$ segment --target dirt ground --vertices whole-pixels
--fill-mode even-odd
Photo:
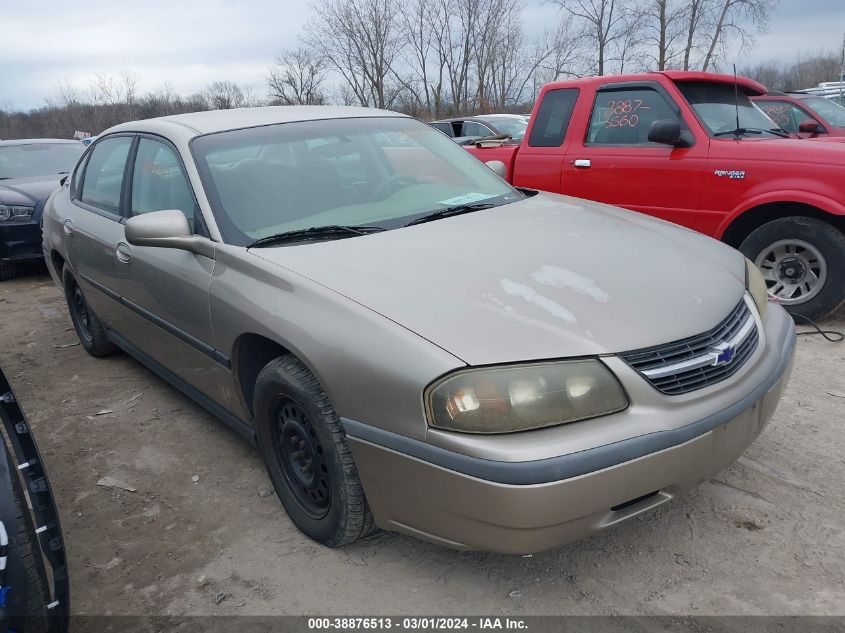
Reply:
[[[531,558],[456,552],[385,532],[353,546],[333,551],[311,542],[293,527],[273,493],[257,453],[220,423],[130,358],[93,359],[77,343],[63,298],[45,272],[0,284],[0,363],[13,385],[38,439],[59,504],[69,558],[73,614],[97,614],[437,614],[545,615],[556,614],[845,614],[845,344],[833,345],[816,336],[800,338],[792,381],[769,429],[733,467],[688,496],[600,535]],[[108,475],[138,488],[131,492],[96,485]],[[845,329],[845,312],[828,321],[830,327]]]

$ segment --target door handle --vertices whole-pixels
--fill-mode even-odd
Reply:
[[[577,168],[586,169],[590,168],[592,164],[590,159],[577,159],[573,161],[573,165]]]
[[[116,247],[115,252],[116,259],[122,263],[127,264],[131,262],[132,257],[131,250],[127,244],[123,242],[119,242]]]
[[[74,232],[74,225],[71,219],[68,218],[63,221],[63,227],[64,233],[68,236],[72,236]]]

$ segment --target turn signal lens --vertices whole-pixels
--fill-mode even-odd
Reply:
[[[769,299],[768,288],[760,270],[754,263],[746,258],[746,286],[754,301],[760,315],[761,319],[765,317]]]
[[[568,423],[621,411],[627,407],[628,401],[617,380],[604,364],[596,360],[471,369],[457,372],[433,384],[426,391],[426,412],[430,426],[449,430],[472,433],[509,433]]]

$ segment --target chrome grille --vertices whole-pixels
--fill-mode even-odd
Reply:
[[[747,302],[743,299],[720,324],[708,332],[679,341],[659,346],[624,353],[619,355],[661,392],[668,395],[684,394],[722,381],[736,373],[747,361],[756,349],[759,339],[756,323]]]

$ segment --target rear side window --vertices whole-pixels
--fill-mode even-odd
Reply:
[[[578,89],[570,88],[566,89],[552,90],[546,93],[541,101],[528,142],[529,146],[536,147],[557,147],[562,145],[579,93]]]
[[[452,127],[451,123],[445,122],[447,123],[439,122],[437,123],[431,123],[431,125],[445,134],[450,137],[454,137],[454,131]]]
[[[129,136],[102,139],[95,146],[88,161],[85,171],[80,199],[85,203],[102,210],[115,214],[119,214],[122,184],[125,165],[133,139]]]
[[[639,88],[628,90],[601,91],[597,94],[587,136],[587,144],[596,145],[649,145],[648,134],[652,123],[658,120],[666,119],[677,120],[678,116],[675,110],[659,92],[649,88]]]
[[[486,126],[476,121],[468,121],[464,122],[461,136],[468,137],[481,137],[494,135],[491,129]]]

